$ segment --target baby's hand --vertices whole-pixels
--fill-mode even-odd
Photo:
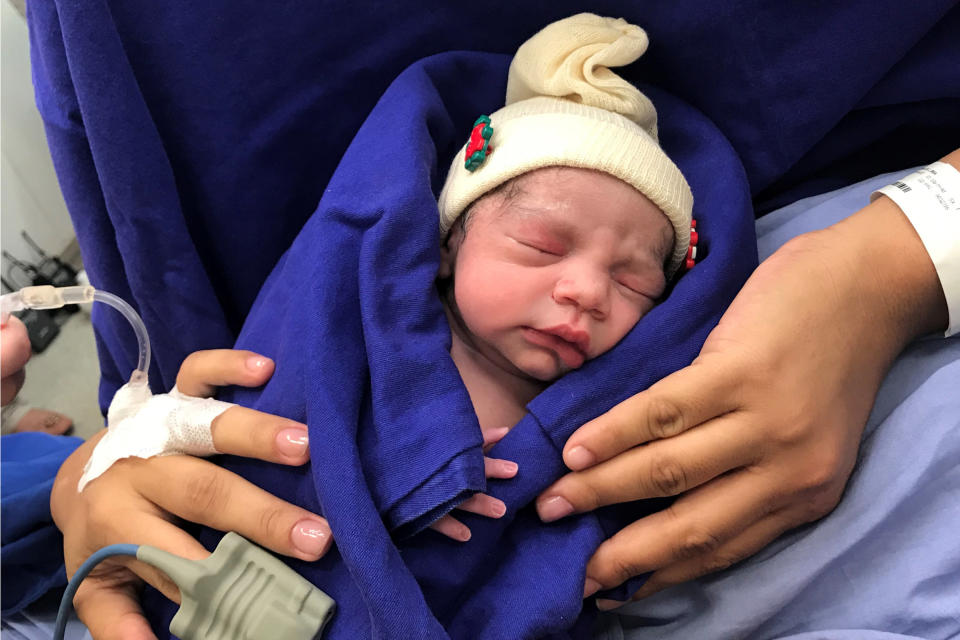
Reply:
[[[492,518],[501,518],[506,512],[506,505],[500,500],[485,494],[481,493],[473,496],[457,507],[457,509]],[[450,515],[446,515],[431,525],[430,528],[454,540],[464,542],[469,540],[471,536],[470,529],[462,523]],[[518,471],[518,465],[514,462],[507,460],[484,457],[485,469],[487,478],[507,479],[514,477]],[[487,451],[508,433],[509,428],[501,427],[483,432],[483,451]]]

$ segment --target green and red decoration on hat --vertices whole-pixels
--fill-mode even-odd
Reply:
[[[488,154],[493,151],[489,147],[489,141],[493,133],[493,129],[490,118],[485,115],[481,115],[475,122],[472,129],[469,142],[466,148],[465,157],[465,168],[469,171],[473,172],[482,165]]]

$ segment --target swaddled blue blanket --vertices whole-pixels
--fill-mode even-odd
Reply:
[[[468,544],[448,540],[423,528],[484,486],[480,428],[449,353],[450,333],[434,285],[439,256],[438,216],[435,198],[451,155],[463,142],[477,114],[492,111],[502,103],[509,58],[494,54],[440,54],[412,66],[395,81],[366,121],[338,167],[317,210],[262,289],[237,344],[273,357],[278,369],[263,391],[236,390],[233,401],[308,422],[310,431],[312,468],[292,469],[243,460],[228,460],[227,466],[283,498],[327,516],[338,548],[316,564],[294,562],[295,567],[339,602],[329,638],[521,638],[586,631],[591,614],[581,614],[584,566],[598,543],[652,506],[648,504],[583,516],[548,525],[540,523],[531,505],[538,493],[564,472],[559,450],[578,426],[690,361],[757,261],[748,185],[738,158],[713,125],[697,111],[660,91],[645,89],[658,108],[662,143],[692,184],[704,258],[616,348],[553,384],[529,405],[529,413],[490,454],[520,462],[517,478],[489,483],[487,490],[507,503],[509,513],[500,520],[465,517],[474,534]],[[221,534],[207,531],[201,539],[212,546]],[[173,607],[153,600],[148,604],[172,615]]]

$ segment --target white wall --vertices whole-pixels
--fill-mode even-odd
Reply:
[[[3,154],[0,169],[0,245],[19,259],[37,262],[36,255],[21,238],[20,231],[25,230],[49,254],[58,254],[70,244],[74,234],[49,155],[42,123],[34,102],[33,88],[30,75],[28,33],[24,17],[6,0],[0,0],[0,23],[2,27],[0,42],[0,150]]]

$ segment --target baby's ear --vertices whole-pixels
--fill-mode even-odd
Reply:
[[[449,278],[453,275],[456,258],[459,247],[462,241],[463,233],[462,225],[457,221],[447,234],[441,245],[441,258],[438,273],[438,278],[443,279]]]

